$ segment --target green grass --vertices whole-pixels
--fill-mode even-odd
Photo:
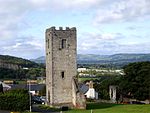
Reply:
[[[22,112],[18,112],[21,113],[37,113],[39,112],[35,112],[26,111]]]
[[[61,109],[60,108],[52,107],[44,105],[40,105],[39,108],[44,110],[48,110],[56,112],[61,111]]]
[[[27,81],[25,80],[16,80],[15,82],[19,84],[27,84]]]
[[[128,105],[116,104],[112,104],[96,103],[89,103],[91,104],[87,104],[87,110],[71,110],[63,112],[64,113],[91,113],[91,108],[93,112],[94,113],[150,113],[150,105],[130,105],[132,104]]]

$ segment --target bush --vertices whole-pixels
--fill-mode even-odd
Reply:
[[[3,110],[8,110],[19,111],[23,111],[29,109],[29,94],[27,90],[19,89],[15,90],[12,90],[8,91],[3,94],[4,93],[0,93],[0,109]]]

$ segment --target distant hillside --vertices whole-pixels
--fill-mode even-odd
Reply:
[[[40,66],[38,64],[29,60],[27,60],[25,59],[12,56],[4,55],[0,55],[0,68],[2,68],[15,69],[15,70],[21,68],[22,67],[26,67],[30,68],[31,67],[35,67]]]
[[[93,64],[100,65],[104,65],[106,67],[115,67],[119,68],[123,67],[123,66],[128,64],[132,62],[150,61],[150,54],[116,54],[112,55],[99,55],[99,58],[97,55],[95,58],[95,55],[81,55],[83,56],[82,58],[80,54],[77,59],[78,63],[79,64],[81,65],[86,64],[90,65]]]
[[[122,54],[106,55],[81,55],[79,54],[77,58],[78,62],[80,63],[84,62],[83,63],[89,62],[90,63],[98,62],[96,63],[115,63],[119,62],[117,63],[122,62],[131,62],[146,61],[150,61],[150,54]]]
[[[40,65],[36,63],[26,59],[16,57],[12,56],[4,55],[0,55],[0,79],[21,79],[19,80],[24,79],[30,78],[31,79],[36,79],[36,77],[43,76],[45,76],[45,69],[43,65]]]
[[[33,61],[37,63],[43,63],[44,65],[45,61],[45,56],[40,56],[42,57],[39,57],[35,59],[31,59],[31,61]]]
[[[149,61],[150,61],[150,54],[121,54],[107,55],[103,55],[87,54],[78,54],[77,56],[77,60],[78,64],[95,64],[110,65],[122,66],[127,64],[131,62]],[[43,57],[40,57],[36,59],[32,60],[33,61],[37,62],[38,63],[45,63],[45,56],[41,56]]]

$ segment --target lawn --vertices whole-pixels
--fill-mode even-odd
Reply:
[[[91,104],[87,104],[87,110],[71,110],[63,112],[64,113],[91,113],[91,112],[91,108],[93,112],[92,113],[150,113],[150,105],[135,105],[135,104],[133,105],[129,104],[131,105],[127,104],[129,105],[125,104],[127,105],[117,104],[112,104],[96,103],[89,103]]]

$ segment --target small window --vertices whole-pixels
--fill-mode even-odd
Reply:
[[[66,48],[66,39],[62,39],[61,46],[62,50],[64,48]]]
[[[50,91],[48,91],[48,100],[50,103]]]
[[[49,38],[47,41],[48,47],[49,49]]]
[[[62,71],[61,74],[62,79],[64,79],[64,71]]]

